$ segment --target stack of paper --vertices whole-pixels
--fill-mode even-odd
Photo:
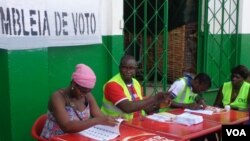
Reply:
[[[176,115],[169,113],[163,112],[161,113],[155,113],[151,115],[145,116],[148,118],[156,121],[163,122],[172,122],[176,117]]]
[[[105,141],[113,139],[120,135],[120,133],[119,129],[120,125],[123,120],[124,119],[118,119],[119,124],[113,127],[104,125],[96,125],[80,132],[79,133],[84,136],[100,141]]]
[[[198,115],[196,115],[189,113],[182,113],[184,114],[177,115],[176,119],[175,120],[176,124],[177,123],[183,124],[189,126],[195,124],[197,124],[203,122],[203,117]]]

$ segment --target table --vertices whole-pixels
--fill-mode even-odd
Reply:
[[[150,140],[159,141],[182,141],[182,140],[172,137],[170,137],[158,135],[156,133],[148,132],[147,131],[136,128],[131,127],[123,124],[121,124],[120,127],[120,133],[121,135],[111,141],[135,141],[133,140],[140,141]],[[75,134],[66,134],[58,136],[55,136],[50,139],[50,141],[93,141],[95,140],[81,135],[77,133],[73,133]]]
[[[242,124],[248,122],[249,118],[249,114],[248,112],[244,112],[231,109],[231,110],[219,113],[215,113],[211,115],[202,114],[198,113],[194,113],[192,114],[201,115],[203,118],[204,119],[220,123],[223,125],[233,125]],[[169,113],[176,114],[180,114],[184,112],[184,109],[174,109],[170,111],[169,112]],[[218,136],[220,141],[221,139],[222,141],[221,137],[221,131],[220,131],[216,133]]]
[[[249,118],[249,113],[247,112],[245,112],[234,110],[231,109],[231,110],[225,112],[217,113],[210,115],[202,114],[198,113],[194,113],[192,114],[201,115],[204,119],[221,123],[223,125],[232,125],[241,124],[247,122],[248,122]],[[169,112],[169,113],[176,114],[180,114],[184,112],[184,109],[175,109],[170,111]]]
[[[201,123],[194,125],[188,126],[172,122],[160,122],[153,120],[150,119],[146,117],[141,117],[143,118],[134,118],[133,120],[129,121],[124,121],[125,126],[126,125],[140,129],[147,130],[145,131],[153,132],[162,136],[166,136],[179,139],[182,140],[188,140],[199,137],[215,132],[219,131],[221,129],[221,125],[220,123],[207,120],[205,120]]]

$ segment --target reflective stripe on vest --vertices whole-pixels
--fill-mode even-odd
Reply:
[[[113,104],[113,103],[107,100],[104,95],[103,100],[103,104],[101,108],[101,110],[104,114],[112,116],[122,116],[127,119],[132,119],[133,117],[133,113],[126,113],[121,110],[114,105]],[[132,101],[132,98],[130,94],[126,85],[122,79],[119,72],[119,74],[116,75],[109,81],[104,85],[103,90],[104,90],[107,83],[111,82],[115,82],[120,85],[123,89],[125,94],[129,101]],[[143,99],[141,89],[139,82],[135,79],[132,78],[134,88],[135,88],[136,93],[140,100],[142,100]],[[143,116],[146,115],[144,110],[141,110],[141,113]]]
[[[185,87],[177,94],[177,96],[173,101],[177,102],[178,103],[182,103],[187,104],[196,102],[195,101],[195,96],[196,98],[197,94],[193,93],[190,88],[190,87],[187,86],[187,81],[185,77],[181,78],[180,77],[180,81],[183,81],[185,83]]]
[[[246,82],[243,82],[242,86],[241,87],[238,95],[235,100],[231,103],[230,104],[231,100],[232,90],[232,85],[231,81],[229,82],[224,83],[222,90],[223,98],[222,102],[224,106],[229,104],[233,107],[238,108],[244,110],[242,109],[247,109],[249,104],[247,102],[248,95],[250,86],[250,84]]]

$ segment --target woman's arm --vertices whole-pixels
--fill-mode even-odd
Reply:
[[[221,86],[217,94],[215,101],[214,106],[217,107],[223,108],[223,102],[222,104],[223,96],[222,92],[222,88]]]
[[[71,120],[69,119],[67,111],[65,109],[66,102],[62,94],[60,93],[56,93],[51,97],[50,102],[50,109],[53,114],[55,118],[57,123],[62,130],[66,133],[72,133],[81,131],[97,124],[103,124],[107,125],[114,126],[116,122],[115,119],[114,119],[110,117],[104,116],[96,118],[91,118],[87,120]]]
[[[91,114],[93,117],[97,117],[104,116],[104,115],[101,111],[95,99],[92,94],[93,93],[88,93],[86,96],[86,100],[87,100],[90,106],[90,110]]]

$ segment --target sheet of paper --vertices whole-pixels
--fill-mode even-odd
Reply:
[[[213,113],[213,111],[211,110],[205,110],[207,109],[201,110],[203,109],[199,110],[194,110],[188,109],[184,109],[185,112],[188,112],[199,113],[208,115],[212,115]]]
[[[100,141],[105,141],[113,139],[120,135],[120,130],[119,132],[120,125],[123,120],[124,119],[118,119],[116,120],[120,123],[113,127],[112,126],[100,125],[96,125],[80,132],[79,133],[84,136]]]
[[[211,106],[206,106],[206,110],[210,110],[213,111],[214,115],[216,113],[218,113],[226,112],[226,110],[222,108]]]
[[[148,118],[156,121],[163,122],[172,122],[176,116],[176,115],[164,112],[160,113],[155,113],[151,115],[145,116]]]
[[[175,120],[174,121],[174,122],[182,124],[189,126],[203,122],[203,117],[198,115],[196,115],[189,113],[183,113],[179,115],[178,114]]]

